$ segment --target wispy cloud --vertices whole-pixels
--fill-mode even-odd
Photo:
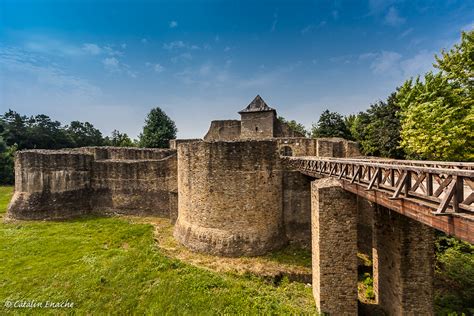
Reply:
[[[100,46],[99,44],[91,43],[84,43],[82,46],[82,50],[86,53],[92,55],[96,55],[105,54],[111,56],[122,56],[124,52],[114,49],[115,45],[108,45]],[[127,44],[121,44],[120,47],[125,48]]]
[[[278,21],[278,14],[276,11],[273,15],[273,21],[271,27],[271,32],[274,32],[276,28]]]
[[[414,29],[412,28],[408,28],[408,29],[402,32],[398,37],[398,39],[402,39],[406,37],[413,32]]]
[[[384,18],[384,23],[391,26],[399,26],[405,23],[406,19],[400,16],[399,12],[398,11],[394,6],[390,7],[387,13]]]
[[[186,45],[183,41],[179,40],[177,41],[175,41],[168,43],[163,44],[163,48],[169,50],[177,49],[178,48],[182,48],[186,47]]]
[[[173,57],[171,59],[172,62],[175,63],[182,61],[189,61],[193,59],[192,53],[186,52]]]
[[[101,53],[102,51],[102,49],[96,44],[90,43],[86,43],[84,44],[83,44],[82,48],[85,52],[93,55],[97,55]]]
[[[73,93],[85,96],[91,96],[99,94],[101,89],[93,85],[86,80],[79,77],[67,74],[58,64],[50,62],[48,59],[15,47],[4,47],[0,49],[0,62],[1,68],[6,72],[11,72],[16,75],[21,74],[26,74],[35,78],[38,84],[47,87],[53,87],[59,92]]]
[[[178,22],[174,20],[169,22],[169,27],[172,28],[176,28],[178,26]]]
[[[379,76],[383,76],[401,79],[402,80],[419,75],[421,75],[433,69],[433,65],[435,52],[424,50],[422,50],[410,57],[405,57],[398,53],[393,51],[372,52],[363,54],[358,57],[361,62],[370,62],[370,68],[373,74]]]
[[[339,11],[337,10],[333,10],[331,13],[332,16],[334,20],[338,20],[339,16]]]
[[[137,78],[137,73],[131,70],[131,67],[128,65],[119,61],[120,60],[115,57],[107,57],[102,60],[105,69],[109,72],[114,73],[124,73],[133,78]]]
[[[317,29],[324,27],[327,23],[326,21],[321,21],[316,25],[314,24],[310,24],[304,27],[301,31],[302,34],[305,34]]]
[[[461,27],[461,31],[470,31],[474,30],[474,22],[472,22],[468,24]]]
[[[402,56],[398,53],[390,51],[383,51],[379,54],[378,54],[371,64],[370,67],[375,74],[395,74],[395,72],[398,72],[398,64]]]
[[[146,38],[142,38],[141,41],[142,44],[148,44],[148,39]]]
[[[153,63],[147,62],[145,65],[150,68],[154,70],[156,73],[160,73],[164,71],[165,68],[160,64],[158,63]]]

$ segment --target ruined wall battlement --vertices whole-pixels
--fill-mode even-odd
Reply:
[[[170,213],[176,213],[177,197],[176,150],[103,147],[85,147],[83,148],[58,150],[28,150],[17,152],[15,159],[15,193],[9,206],[7,217],[18,219],[64,219],[95,212],[96,213],[113,212],[135,214],[150,214],[170,217]]]

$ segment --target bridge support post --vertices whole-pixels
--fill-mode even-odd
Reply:
[[[375,212],[373,242],[374,289],[379,306],[389,315],[433,315],[433,284],[434,262],[434,229],[402,215],[379,206]]]
[[[327,178],[313,181],[311,190],[312,226],[312,255],[313,277],[313,293],[317,307],[321,313],[328,313],[332,315],[356,315],[358,310],[357,295],[357,201],[355,195],[344,190],[339,181],[331,178]]]

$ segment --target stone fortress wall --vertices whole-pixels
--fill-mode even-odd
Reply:
[[[21,151],[16,154],[16,182],[15,193],[9,208],[8,217],[18,219],[62,219],[93,213],[115,213],[169,217],[175,224],[175,237],[186,246],[197,251],[229,256],[261,254],[290,242],[309,247],[311,242],[311,179],[281,163],[279,155],[347,157],[359,155],[357,144],[340,138],[310,139],[289,131],[289,127],[277,119],[276,111],[268,106],[258,95],[241,113],[243,120],[213,121],[204,139],[177,139],[170,142],[170,149],[152,149],[101,147],[90,147],[60,150],[31,150]]]
[[[63,219],[91,213],[111,212],[141,215],[172,216],[176,217],[177,209],[177,159],[175,150],[102,147],[84,147],[86,148],[55,150],[27,150],[16,153],[15,164],[15,193],[8,209],[8,217],[18,219]]]

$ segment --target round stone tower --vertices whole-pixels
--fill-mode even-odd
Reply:
[[[254,141],[214,142],[202,141],[178,144],[178,217],[175,227],[174,235],[177,240],[192,250],[226,256],[259,255],[282,246],[286,243],[282,216],[282,170],[276,142],[270,140]]]

